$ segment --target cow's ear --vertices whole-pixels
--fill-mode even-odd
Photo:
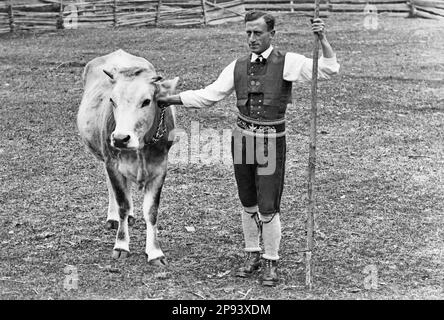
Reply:
[[[103,72],[109,77],[112,82],[116,81],[115,80],[115,76],[113,71],[108,71],[110,70],[103,69]]]
[[[163,79],[163,77],[159,75],[157,75],[153,77],[153,82],[157,82]]]
[[[159,96],[163,97],[169,95],[173,95],[175,92],[176,87],[179,80],[179,77],[175,77],[174,79],[165,80],[160,82],[156,82],[157,88],[157,92],[156,97],[160,97]]]

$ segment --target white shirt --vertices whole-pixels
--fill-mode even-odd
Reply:
[[[262,52],[261,56],[266,59],[268,59],[268,58],[271,53],[273,49],[273,46],[269,45],[271,46],[263,52]],[[259,55],[256,55],[258,54],[252,52],[251,58],[251,62],[253,62],[257,59]]]
[[[198,108],[208,107],[213,105],[231,94],[234,89],[234,70],[237,59],[231,63],[222,71],[217,80],[203,89],[195,90],[190,90],[180,93],[180,97],[185,107]],[[296,53],[288,52],[285,56],[283,75],[284,80],[293,82],[297,81],[300,82],[311,81],[312,73],[312,59]],[[321,57],[318,62],[318,79],[329,79],[331,75],[337,74],[340,66],[337,62],[336,55],[330,58]],[[273,46],[271,46],[260,55],[267,60],[273,49]],[[258,56],[252,52],[251,61],[255,61]]]

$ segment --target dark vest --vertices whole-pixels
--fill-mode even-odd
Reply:
[[[283,79],[283,73],[285,58],[285,53],[273,50],[269,56],[265,64],[259,63],[251,62],[251,55],[246,56],[237,60],[235,65],[234,74],[234,82],[237,99],[237,106],[241,114],[252,119],[268,121],[276,120],[284,118],[287,105],[291,100],[292,83]]]

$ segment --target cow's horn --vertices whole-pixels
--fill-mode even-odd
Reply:
[[[104,69],[103,70],[103,71],[106,75],[110,77],[110,79],[114,80],[114,76],[111,72]]]

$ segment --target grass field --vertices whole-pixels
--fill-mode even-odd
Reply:
[[[6,35],[0,37],[0,135],[2,139],[0,146],[0,298],[5,299],[413,299],[443,299],[444,195],[444,42],[443,25],[435,21],[381,17],[378,31],[365,30],[360,16],[343,16],[326,18],[329,39],[336,51],[341,67],[340,75],[319,85],[319,127],[316,195],[317,201],[317,223],[314,290],[304,289],[304,267],[302,251],[305,245],[306,171],[308,161],[309,85],[295,84],[293,106],[287,114],[289,132],[286,182],[282,202],[283,235],[280,268],[282,282],[275,288],[262,288],[256,279],[238,280],[227,272],[243,259],[240,209],[231,165],[171,164],[162,196],[159,218],[161,245],[171,264],[163,270],[147,265],[144,253],[145,226],[141,217],[140,193],[135,198],[137,223],[130,231],[132,255],[124,262],[112,261],[111,254],[115,233],[104,231],[108,198],[102,165],[86,152],[78,136],[75,120],[82,93],[81,73],[85,64],[93,58],[120,48],[147,58],[165,78],[180,77],[179,90],[200,88],[214,80],[223,67],[246,52],[242,23],[211,28],[173,29],[70,30],[50,33]],[[233,127],[235,118],[234,96],[209,109],[200,111],[177,108],[178,125],[189,133],[192,121],[199,121],[201,129],[215,129],[219,132]],[[311,56],[312,39],[307,18],[284,16],[278,18],[276,47]],[[78,290],[64,290],[65,269],[69,265],[78,269]],[[377,267],[377,288],[366,289],[366,268]],[[195,232],[187,232],[185,226],[195,226]]]

